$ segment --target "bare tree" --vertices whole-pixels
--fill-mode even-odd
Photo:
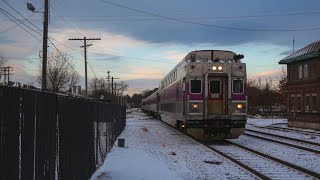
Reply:
[[[2,69],[7,61],[8,61],[6,57],[1,54],[0,55],[0,82],[3,74]]]
[[[69,61],[66,55],[58,52],[53,52],[48,56],[47,73],[47,86],[48,90],[50,90],[54,92],[65,92],[69,90],[78,83],[79,83],[80,77],[78,73],[73,70],[73,65],[67,62],[69,62]],[[41,77],[39,74],[38,79],[38,83],[41,83]]]
[[[111,96],[110,95],[108,83],[107,83],[104,78],[99,78],[101,79],[95,78],[93,78],[89,84],[90,87],[89,88],[90,91],[89,96],[95,98],[99,98],[103,95],[105,97]]]
[[[279,83],[279,85],[277,89],[277,97],[278,103],[282,105],[286,105],[287,101],[287,85],[288,87],[287,82],[288,84],[287,74],[286,70],[282,67],[281,72]]]
[[[122,96],[124,91],[126,91],[128,88],[128,84],[122,81],[121,82],[116,84],[115,89],[115,94],[119,96]]]

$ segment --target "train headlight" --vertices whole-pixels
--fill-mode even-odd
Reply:
[[[192,104],[192,108],[194,109],[198,109],[198,104]]]
[[[189,105],[189,113],[201,113],[203,109],[203,107],[202,103],[196,102],[191,102]]]
[[[243,107],[243,105],[241,104],[237,104],[237,109],[242,109]]]
[[[222,66],[218,66],[218,70],[221,71],[222,70]]]
[[[212,70],[216,70],[217,68],[218,67],[214,66],[213,65]]]

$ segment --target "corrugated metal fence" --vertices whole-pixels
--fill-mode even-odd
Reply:
[[[44,179],[48,180],[52,179],[73,180],[89,179],[91,175],[99,164],[102,163],[106,154],[111,148],[116,139],[125,127],[126,121],[126,108],[117,104],[108,104],[88,99],[72,97],[37,91],[8,87],[0,86],[0,179],[28,179]]]

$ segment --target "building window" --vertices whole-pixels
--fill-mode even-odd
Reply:
[[[193,94],[198,94],[202,92],[201,81],[202,80],[190,80],[190,93]]]
[[[317,94],[312,94],[312,111],[318,111],[318,101]]]
[[[297,111],[301,111],[301,95],[297,95],[296,100],[296,109]]]
[[[310,110],[310,94],[306,94],[305,97],[305,112],[309,112]]]
[[[304,78],[308,78],[308,64],[304,64],[303,75]]]
[[[302,74],[303,76],[302,72],[303,68],[302,70],[302,65],[299,65],[298,68],[298,79],[302,79]]]
[[[294,95],[291,95],[289,103],[290,105],[290,109],[291,111],[295,111],[295,99]]]

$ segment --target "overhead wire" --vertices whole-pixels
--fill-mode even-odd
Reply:
[[[190,21],[176,18],[153,13],[136,9],[126,6],[122,5],[112,2],[104,0],[100,0],[103,2],[122,8],[148,15],[156,17],[160,17],[162,18],[185,23],[209,27],[232,30],[245,31],[265,32],[288,32],[307,31],[311,31],[320,30],[320,27],[313,28],[295,29],[260,29],[242,28],[232,27],[215,25],[202,23],[198,22]]]
[[[142,58],[136,57],[125,56],[112,54],[108,53],[104,53],[91,51],[87,51],[89,52],[97,54],[106,55],[114,57],[124,58],[129,59],[133,59],[145,61],[156,62],[156,61],[160,63],[167,63],[169,62],[164,62],[156,60]]]
[[[67,24],[73,23],[72,24],[74,25],[75,29],[75,31],[84,36],[85,36],[82,32],[77,30],[78,29],[82,30],[83,31],[88,34],[88,32],[85,27],[81,24],[77,23],[77,21],[78,21],[76,17],[72,18],[75,20],[72,20],[68,21],[66,17],[67,16],[55,16],[56,20],[60,20],[61,19],[67,23],[68,22],[66,21],[71,22]],[[65,6],[62,6],[62,3],[65,2],[61,0],[59,4],[58,5],[59,9],[62,9],[65,14],[67,14],[71,15],[69,11],[68,10],[67,11]],[[53,10],[56,11],[57,6],[53,7],[55,5],[51,4],[53,5],[52,7]],[[61,17],[63,18],[58,18]]]
[[[199,19],[203,20],[204,19],[230,19],[249,18],[253,18],[272,17],[277,17],[290,16],[309,15],[320,15],[320,12],[297,12],[297,13],[277,14],[267,14],[257,15],[229,16],[215,16],[209,17],[211,16],[203,17],[181,17],[178,19],[195,19],[193,20]],[[116,21],[123,20],[127,21],[140,20],[170,20],[172,19],[156,18],[133,18],[131,17],[136,17],[132,15],[130,16],[81,16],[77,18],[81,19],[79,18],[85,18],[81,20],[84,21],[101,20],[105,20],[101,18],[108,18],[108,21],[112,21],[110,20]],[[137,17],[139,17],[139,16],[135,16]]]
[[[22,17],[25,19],[23,20],[25,20],[35,27],[36,29],[40,30],[40,32],[37,31],[32,28],[31,28],[27,25],[25,24],[20,20],[16,18],[14,19],[16,19],[22,23],[30,29],[34,31],[35,32],[36,32],[41,35],[43,34],[40,33],[41,31],[41,29],[40,29],[31,22],[26,18],[18,11],[8,3],[4,0],[1,0],[6,4],[18,14]]]
[[[52,16],[51,14],[51,17],[53,17],[57,20],[58,20],[62,19],[65,23],[66,21],[66,24],[71,24],[67,22],[66,18],[63,17],[65,16],[59,16],[63,18],[58,19],[58,18],[55,17],[57,16]],[[56,12],[56,8],[53,6],[51,6],[51,9],[55,12]],[[75,27],[75,31],[80,34],[82,34],[84,36],[82,32],[78,31]],[[68,21],[70,22],[75,25],[76,24],[72,21]],[[60,1],[60,5],[61,7],[61,3]]]
[[[18,26],[18,24],[15,25],[5,30],[1,31],[0,32],[1,33],[7,32],[8,31]],[[28,17],[26,18],[28,19],[32,17],[35,13],[32,14]],[[20,22],[19,24],[21,24]]]
[[[37,37],[29,31],[22,26],[20,25],[22,24],[24,25],[33,31],[34,31],[40,34],[41,35],[40,33],[29,26],[27,25],[23,22],[12,15],[11,14],[0,7],[1,12],[6,16],[12,21],[15,23],[25,31],[36,39],[40,41],[41,42],[43,41]],[[19,21],[21,23],[18,23],[14,20],[15,19]],[[12,19],[13,17],[14,19]]]
[[[62,58],[63,56],[63,58],[68,64],[71,68],[77,75],[81,77],[79,73],[75,70],[73,66],[68,60],[61,52],[55,45],[51,40],[49,37],[48,39],[53,46],[56,50],[61,56]]]
[[[118,55],[106,53],[95,52],[93,51],[87,51],[89,52],[97,54],[99,54],[111,56],[123,58],[129,59],[133,59],[147,61],[157,61],[155,60],[145,59],[143,58],[133,57]],[[41,32],[43,31],[40,29],[31,22],[28,20],[20,13],[4,0],[3,0],[5,3],[13,9],[21,16],[36,28]],[[50,38],[55,41],[64,46],[77,51],[83,52],[83,50],[78,50],[74,48],[64,44],[58,41],[52,37],[50,36],[47,37]],[[41,35],[39,32],[38,33]]]

